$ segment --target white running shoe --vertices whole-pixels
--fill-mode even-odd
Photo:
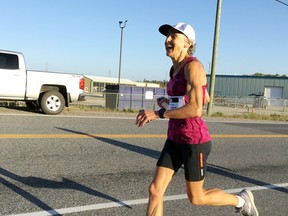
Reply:
[[[244,206],[240,208],[236,208],[236,212],[238,213],[242,213],[245,216],[259,216],[259,214],[254,202],[254,198],[252,192],[249,190],[244,189],[237,195],[241,197],[245,200],[245,202]]]

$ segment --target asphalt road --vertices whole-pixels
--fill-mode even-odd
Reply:
[[[145,215],[148,195],[148,186],[152,178],[156,161],[165,139],[167,120],[161,120],[153,121],[143,128],[139,128],[134,125],[134,117],[101,116],[93,115],[80,116],[76,115],[71,116],[67,115],[52,116],[24,113],[18,114],[0,114],[1,125],[0,142],[0,215],[36,216],[40,215],[91,216],[97,215],[122,216],[136,216]],[[208,173],[205,186],[209,188],[217,187],[232,193],[236,193],[243,188],[249,188],[253,191],[260,216],[288,216],[288,123],[219,121],[207,118],[207,123],[213,138],[213,149],[208,161]],[[164,216],[184,216],[192,215],[211,216],[235,215],[233,207],[218,207],[192,206],[186,198],[185,191],[184,173],[182,169],[174,178],[165,195]]]

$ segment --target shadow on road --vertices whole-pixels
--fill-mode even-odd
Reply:
[[[87,136],[104,142],[115,146],[129,150],[133,152],[157,159],[160,154],[160,152],[158,151],[143,147],[141,147],[123,142],[107,138],[99,137],[89,134],[64,128],[60,128],[58,126],[57,129],[76,134],[79,134]],[[226,168],[211,164],[208,163],[207,167],[207,171],[218,175],[245,182],[259,186],[263,186],[272,185],[269,183],[265,182],[244,176],[238,174],[233,171]],[[276,187],[274,188],[270,188],[268,189],[275,190],[281,192],[288,193],[288,189],[280,187]]]
[[[127,208],[131,208],[130,206],[115,198],[103,193],[90,188],[86,186],[65,178],[62,178],[62,181],[55,181],[32,176],[24,177],[20,176],[2,168],[0,168],[0,175],[7,177],[13,180],[33,188],[38,188],[61,189],[67,189],[80,191],[87,194],[105,199],[116,203]],[[34,204],[48,213],[55,216],[55,215],[60,216],[61,214],[32,194],[19,187],[5,179],[0,177],[0,183],[1,183],[30,202]]]
[[[259,129],[259,125],[258,125],[254,123],[239,123],[233,122],[229,123],[223,123],[232,127],[248,128],[254,129],[255,130],[259,130],[259,132],[263,133],[263,131],[266,131],[272,134],[276,134],[287,135],[288,131],[288,128],[279,123],[273,124],[272,128],[271,126],[271,123],[266,123],[268,124],[261,123],[261,129]]]

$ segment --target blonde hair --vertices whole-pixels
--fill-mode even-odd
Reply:
[[[187,51],[188,54],[192,56],[194,53],[196,49],[196,43],[193,43],[195,42],[191,40],[186,37],[187,39],[187,43],[190,45]]]

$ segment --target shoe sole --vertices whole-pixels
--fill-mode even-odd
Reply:
[[[248,196],[251,201],[251,203],[254,209],[255,209],[256,215],[257,216],[259,216],[259,214],[254,202],[254,197],[251,191],[247,190],[245,190]]]

